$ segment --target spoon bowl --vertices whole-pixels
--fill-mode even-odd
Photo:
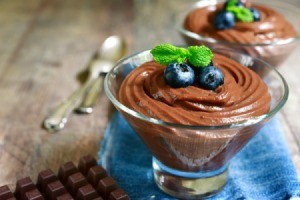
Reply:
[[[86,92],[80,105],[76,110],[78,113],[87,114],[92,113],[98,96],[101,92],[103,87],[102,88],[104,78],[107,73],[113,68],[115,62],[116,62],[125,55],[126,51],[126,44],[122,37],[116,36],[109,36],[103,43],[97,52],[88,68],[89,72],[89,79],[96,81],[92,84]]]
[[[116,62],[117,61],[125,55],[126,51],[126,44],[124,40],[121,37],[117,36],[110,36],[105,40],[99,50],[99,52],[100,58],[104,60]]]
[[[81,105],[75,111],[82,113],[91,113],[95,104],[98,95],[102,89],[102,84],[105,76],[113,67],[115,62],[119,59],[125,55],[126,49],[125,41],[121,37],[117,36],[109,36],[103,43],[89,63],[87,68],[88,72],[88,77],[82,86],[75,91],[64,101],[55,108],[49,116],[45,119],[43,124],[45,129],[51,132],[56,132],[64,128],[66,123],[67,123],[69,114],[79,105],[82,99]]]

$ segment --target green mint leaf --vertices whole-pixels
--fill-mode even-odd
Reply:
[[[186,59],[187,55],[187,50],[183,48],[176,47],[170,44],[160,44],[152,49],[150,52],[153,56],[153,59],[158,63],[163,65],[167,65],[173,62],[183,63]]]
[[[213,55],[212,51],[207,47],[203,45],[201,46],[191,46],[187,48],[188,53],[188,57],[187,57],[189,61],[193,66],[198,67],[205,67],[209,65],[212,59]]]
[[[249,9],[244,7],[240,7],[232,6],[231,7],[227,7],[226,10],[233,13],[235,15],[236,19],[242,22],[253,22],[254,20],[253,15]]]
[[[239,0],[229,0],[227,4],[226,8],[229,7],[234,7],[238,1]]]

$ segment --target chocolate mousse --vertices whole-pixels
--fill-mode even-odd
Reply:
[[[214,25],[214,21],[218,13],[220,13],[224,8],[224,3],[219,3],[215,5],[211,5],[194,9],[186,16],[183,27],[187,30],[197,34],[205,38],[211,38],[217,40],[218,44],[214,44],[214,48],[221,42],[227,47],[240,50],[241,51],[249,54],[255,57],[261,57],[270,63],[275,66],[279,65],[286,57],[290,52],[288,46],[282,44],[283,43],[287,43],[297,37],[297,32],[293,26],[286,20],[284,16],[274,9],[258,4],[252,4],[249,0],[245,2],[245,7],[250,7],[257,10],[260,14],[260,19],[252,22],[243,22],[237,20],[232,28],[222,30],[218,30]],[[198,41],[185,35],[184,36],[189,45],[202,44],[210,45],[210,42],[206,43],[202,41]],[[269,45],[261,45],[264,44],[272,44],[278,42],[283,46]],[[244,44],[240,46],[237,44]]]
[[[270,96],[266,85],[255,72],[222,55],[214,54],[213,63],[221,69],[224,75],[224,84],[218,87],[215,91],[203,89],[195,85],[184,88],[173,88],[166,84],[164,77],[164,72],[165,66],[159,64],[154,61],[147,62],[134,70],[123,82],[120,90],[119,97],[120,102],[129,108],[134,110],[146,116],[162,120],[162,121],[188,125],[199,125],[212,126],[229,124],[246,120],[252,117],[259,116],[269,111]]]
[[[231,29],[221,30],[217,30],[213,25],[213,20],[216,14],[221,10],[223,5],[220,4],[216,6],[210,6],[196,9],[190,13],[187,17],[184,25],[186,29],[205,37],[210,37],[215,39],[220,40],[238,43],[254,44],[257,43],[269,43],[275,41],[283,40],[296,37],[297,33],[291,24],[278,12],[272,9],[265,6],[259,5],[253,5],[253,7],[260,11],[261,15],[261,20],[249,23],[240,22],[236,22],[235,26]]]
[[[153,61],[146,62],[135,69],[130,73],[122,83],[118,97],[119,101],[125,106],[145,116],[180,125],[192,125],[188,128],[157,125],[132,117],[124,112],[125,117],[151,151],[156,158],[165,165],[174,169],[185,171],[213,170],[221,167],[246,144],[249,140],[257,131],[261,125],[256,124],[252,126],[244,126],[233,128],[224,128],[216,130],[210,130],[209,127],[233,124],[245,121],[263,115],[269,111],[270,105],[270,97],[267,86],[263,81],[255,72],[233,60],[219,54],[214,53],[212,63],[219,68],[224,75],[224,83],[214,90],[209,90],[201,88],[196,84],[180,88],[173,88],[167,84],[164,78],[164,71],[166,67]],[[204,128],[198,128],[195,126],[204,126]]]

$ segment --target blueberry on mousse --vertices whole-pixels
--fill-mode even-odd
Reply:
[[[200,72],[198,76],[199,82],[199,86],[202,88],[210,90],[215,90],[219,86],[224,84],[224,76],[221,70],[218,68],[214,66],[209,66],[207,67],[201,68]]]
[[[253,16],[254,21],[260,21],[261,15],[260,17],[260,13],[257,9],[253,8],[250,8],[250,10]]]
[[[224,11],[219,12],[216,16],[214,20],[214,26],[219,30],[231,29],[235,24],[235,17],[233,13],[224,10]]]
[[[217,30],[221,30],[230,29],[234,27],[236,22],[238,21],[243,22],[249,22],[260,21],[261,15],[260,17],[260,12],[256,9],[252,7],[250,8],[245,7],[244,3],[243,3],[239,0],[227,0],[224,5],[223,9],[219,12],[216,15],[213,22],[214,26]]]
[[[195,76],[198,76],[203,67],[198,67],[194,66],[189,63],[188,63],[192,68],[194,70],[195,74]],[[206,66],[204,67],[213,66],[214,66],[213,62],[212,61]]]
[[[180,64],[176,62],[175,62],[168,64],[164,71],[164,77],[167,84],[174,88],[186,87],[192,85],[194,82],[195,78],[194,71],[190,66],[185,63],[182,63]]]
[[[212,59],[213,55],[212,51],[207,47],[203,45],[201,46],[191,46],[187,48],[176,47],[169,44],[161,44],[152,49],[151,53],[155,62],[166,66],[164,73],[164,80],[170,87],[175,88],[182,88],[187,87],[191,85],[198,86],[203,89],[210,90],[214,90],[224,83],[224,75],[220,69],[213,65]]]

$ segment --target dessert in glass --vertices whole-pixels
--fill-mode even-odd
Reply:
[[[197,51],[205,46],[193,46],[188,48],[176,47],[170,47],[172,51],[182,55],[173,57],[170,52],[160,59],[156,58],[155,50],[146,51],[135,54],[121,60],[106,76],[104,87],[108,97],[114,105],[122,114],[145,144],[153,154],[153,171],[157,186],[166,193],[177,198],[190,199],[198,199],[214,195],[224,187],[227,181],[229,161],[258,131],[268,121],[284,106],[288,96],[288,87],[285,80],[274,67],[259,59],[233,51],[213,49],[212,59],[208,61],[208,55],[204,58],[193,58],[197,53],[206,51]],[[254,71],[261,68],[269,72],[263,76]],[[201,67],[195,65],[198,61]]]
[[[299,43],[300,35],[300,8],[287,1],[273,0],[265,1],[251,0],[231,0],[227,1],[221,0],[200,0],[195,4],[186,9],[182,9],[174,14],[175,24],[176,28],[184,39],[188,45],[199,45],[203,44],[210,47],[219,48],[224,48],[233,49],[267,61],[274,66],[278,66],[286,59]],[[252,19],[247,18],[247,14],[252,13]],[[230,3],[234,5],[233,9],[228,7]],[[239,15],[242,13],[247,13],[244,15]]]

